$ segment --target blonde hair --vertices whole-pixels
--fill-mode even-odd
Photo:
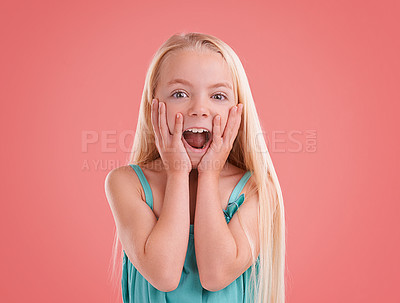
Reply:
[[[252,290],[253,302],[262,303],[285,303],[285,222],[283,198],[280,186],[263,134],[246,74],[240,60],[234,51],[224,42],[213,36],[200,33],[182,33],[171,36],[159,49],[153,57],[147,72],[140,107],[136,131],[129,162],[139,165],[144,165],[158,158],[159,154],[156,147],[151,121],[151,101],[155,97],[155,93],[160,76],[160,68],[169,55],[178,50],[211,51],[221,54],[227,63],[233,76],[235,99],[238,103],[243,103],[242,119],[239,131],[227,161],[236,166],[253,172],[252,177],[255,185],[248,190],[247,197],[258,193],[259,203],[259,209],[258,220],[259,224],[260,258],[258,275],[254,261],[251,267],[250,287]],[[113,274],[115,274],[116,260],[118,253],[118,235],[115,231],[113,255]],[[257,258],[252,247],[253,261]]]

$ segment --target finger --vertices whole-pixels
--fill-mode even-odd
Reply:
[[[168,133],[166,129],[167,128],[165,118],[165,105],[163,102],[159,102],[159,128],[161,139],[161,141],[164,147],[166,146],[165,143],[167,143],[168,137]]]
[[[174,146],[177,146],[182,137],[183,129],[183,121],[182,114],[180,113],[178,113],[175,118],[175,122],[173,135],[173,139],[172,139]]]
[[[236,110],[235,124],[231,138],[230,145],[231,143],[231,147],[232,146],[238,134],[238,131],[240,127],[241,121],[241,117],[243,106],[243,104],[239,104],[238,107],[237,112]]]
[[[232,135],[232,133],[235,122],[236,106],[235,106],[230,109],[230,110],[227,123],[224,130],[223,139],[224,142],[229,142],[229,139]]]
[[[234,129],[233,132],[235,135],[240,126],[242,110],[243,106],[243,104],[238,104],[237,107],[235,115]]]
[[[228,144],[227,145],[227,146],[232,147],[237,135],[238,130],[240,126],[241,114],[243,105],[239,103],[239,105],[234,107],[229,118],[229,127],[227,123],[227,128],[228,126],[226,137],[224,137],[224,143]]]
[[[216,115],[215,119],[214,117],[213,135],[213,141],[217,144],[219,144],[221,140],[222,135],[221,132],[221,117],[218,115]]]
[[[153,99],[151,107],[151,119],[154,132],[154,133],[156,144],[157,144],[161,143],[158,141],[160,140],[158,124],[158,110],[157,112],[158,106],[158,101],[157,99]]]

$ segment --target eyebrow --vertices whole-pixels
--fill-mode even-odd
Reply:
[[[184,84],[188,86],[193,87],[193,86],[189,81],[182,79],[175,79],[168,82],[167,85],[170,86],[174,84],[181,83],[179,84]],[[209,88],[226,87],[232,90],[231,84],[227,82],[221,82],[219,83],[214,84],[210,86],[209,87]]]

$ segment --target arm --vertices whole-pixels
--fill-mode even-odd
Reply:
[[[122,167],[112,171],[107,176],[105,184],[107,197],[114,216],[119,237],[126,254],[136,268],[155,288],[165,292],[174,290],[179,284],[187,249],[189,234],[189,183],[187,174],[168,174],[163,207],[158,221],[151,210],[141,198],[139,189],[140,182],[130,167]]]
[[[216,291],[224,288],[235,280],[246,270],[250,267],[253,262],[252,252],[249,241],[239,221],[237,211],[227,225],[221,206],[218,187],[219,179],[219,174],[209,173],[199,174],[194,228],[196,257],[201,282],[203,287],[211,291]],[[258,255],[259,251],[257,221],[257,210],[256,205],[257,199],[253,199],[242,204],[240,208],[241,213],[246,219],[241,221],[246,225],[250,231],[251,242],[255,248],[255,255]]]

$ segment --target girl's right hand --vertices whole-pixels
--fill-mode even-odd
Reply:
[[[183,126],[183,117],[180,112],[178,117],[175,116],[175,121],[173,133],[172,135],[170,134],[166,120],[166,108],[164,103],[160,102],[156,99],[153,98],[151,112],[151,119],[155,137],[155,143],[167,173],[172,172],[185,172],[189,174],[192,169],[191,161],[182,142]]]

